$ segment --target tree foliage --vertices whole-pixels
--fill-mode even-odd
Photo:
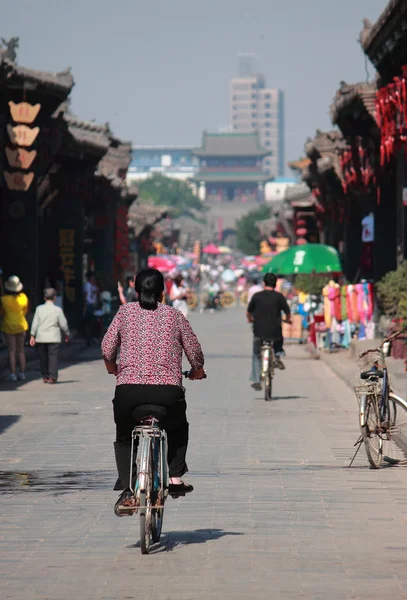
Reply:
[[[294,284],[295,289],[302,292],[313,295],[320,295],[322,292],[322,290],[327,284],[331,278],[331,277],[309,274],[300,274],[295,277]]]
[[[258,209],[250,211],[250,212],[237,221],[237,229],[236,233],[237,239],[237,246],[245,255],[257,255],[259,252],[261,237],[260,233],[256,225],[256,222],[270,218],[270,208],[264,205]]]
[[[183,215],[187,215],[194,216],[195,211],[204,212],[204,206],[200,200],[193,192],[189,184],[183,181],[175,180],[160,174],[155,174],[139,184],[139,197],[144,200],[148,201],[153,201],[155,204],[168,206],[172,208],[172,216],[177,217]]]
[[[404,324],[407,325],[407,262],[403,262],[397,269],[386,274],[382,280],[376,284],[377,297],[381,308],[388,316],[394,318],[399,318],[403,319]]]

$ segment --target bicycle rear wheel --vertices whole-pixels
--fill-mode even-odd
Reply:
[[[270,401],[272,398],[272,383],[273,379],[271,374],[269,370],[265,378],[264,397],[265,401]]]
[[[158,543],[160,540],[162,529],[164,512],[164,508],[160,508],[158,509],[152,509],[151,531],[153,543]]]
[[[383,441],[379,434],[379,415],[378,404],[374,396],[368,396],[366,400],[365,415],[365,424],[360,426],[363,440],[367,457],[371,467],[377,469],[381,466],[383,458]]]
[[[389,395],[389,422],[390,428],[384,437],[383,444],[383,460],[388,464],[407,463],[407,407],[398,397],[391,393]]]
[[[153,489],[152,480],[152,467],[151,444],[151,439],[147,437],[143,437],[140,442],[141,448],[139,448],[140,454],[140,471],[138,475],[139,487],[140,508],[139,513],[141,554],[148,554],[151,540],[152,528],[152,509],[151,502]]]

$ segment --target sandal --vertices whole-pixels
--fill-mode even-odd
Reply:
[[[181,496],[181,497],[185,497],[186,494],[192,492],[194,488],[193,487],[192,485],[183,483],[179,484],[169,484],[169,488],[168,492],[171,497],[175,499]]]
[[[119,517],[126,516],[130,516],[134,514],[136,506],[135,499],[130,489],[125,489],[119,497],[114,506],[114,511],[115,515]]]

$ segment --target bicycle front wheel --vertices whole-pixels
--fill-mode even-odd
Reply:
[[[374,396],[367,396],[365,411],[365,423],[360,425],[363,440],[368,460],[372,468],[379,469],[383,459],[383,441],[380,435],[379,423],[380,423],[378,404]]]
[[[407,407],[405,403],[393,393],[389,393],[389,413],[388,417],[389,421],[389,428],[383,440],[383,460],[388,464],[394,465],[407,462]]]
[[[147,498],[146,492],[142,491],[140,494],[140,506],[141,504],[139,521],[140,523],[140,538],[141,554],[148,554],[149,552],[152,529],[152,511],[151,507],[150,502]]]

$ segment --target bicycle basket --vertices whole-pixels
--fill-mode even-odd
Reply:
[[[374,386],[376,390],[379,385],[380,387],[380,382],[374,383],[363,381],[360,376],[363,372],[370,370],[374,365],[380,369],[385,366],[385,362],[381,352],[376,351],[370,353],[356,361],[357,370],[352,376],[349,381],[352,386],[355,390],[356,394],[358,394],[358,388],[364,388],[364,394],[367,387]]]

